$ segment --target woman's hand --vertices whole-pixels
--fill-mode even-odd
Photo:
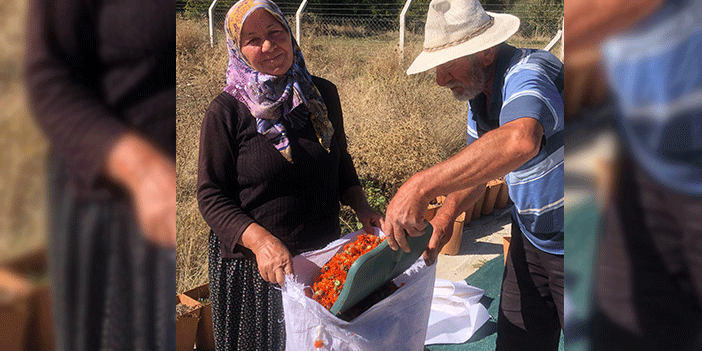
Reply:
[[[149,241],[163,247],[176,248],[176,171],[174,162],[144,138],[134,133],[127,133],[118,140],[110,151],[106,163],[106,172],[109,177],[126,188],[131,197],[138,222],[145,237]]]
[[[380,227],[381,225],[382,215],[377,212],[368,204],[365,193],[361,186],[353,186],[346,190],[342,197],[345,203],[349,205],[353,209],[362,225],[365,232],[370,234],[373,233],[372,227]]]
[[[281,286],[285,283],[285,275],[294,274],[292,262],[292,256],[286,246],[277,238],[260,225],[253,223],[243,233],[239,243],[252,250],[256,257],[257,265],[262,278],[266,281],[272,283],[276,283]]]
[[[356,215],[363,226],[365,232],[370,234],[374,233],[372,227],[381,228],[382,215],[373,209],[370,205],[366,205],[356,211]]]
[[[263,279],[271,283],[276,283],[281,286],[285,283],[285,275],[293,274],[292,257],[289,251],[281,241],[272,235],[269,235],[266,239],[262,240],[258,246],[252,250],[256,256],[257,264],[261,275]]]

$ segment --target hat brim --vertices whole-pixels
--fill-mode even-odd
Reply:
[[[494,23],[491,27],[481,34],[462,43],[435,51],[430,52],[426,51],[422,51],[406,71],[408,75],[420,73],[455,59],[476,53],[494,46],[503,42],[517,32],[520,22],[519,18],[510,14],[500,14],[485,11],[490,15],[494,17]]]

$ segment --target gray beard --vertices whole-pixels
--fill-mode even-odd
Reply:
[[[479,95],[481,91],[468,91],[467,89],[460,93],[456,91],[452,91],[454,98],[460,101],[468,101],[473,99]]]
[[[463,91],[459,92],[451,90],[453,94],[454,98],[460,101],[467,101],[471,100],[475,98],[480,94],[487,83],[487,74],[485,70],[476,69],[472,67],[470,76],[472,78],[468,86],[457,80],[453,80],[446,85],[449,89],[456,86],[461,86]]]

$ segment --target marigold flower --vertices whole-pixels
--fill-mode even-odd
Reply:
[[[347,273],[351,266],[359,257],[373,249],[384,240],[374,235],[368,234],[363,234],[358,236],[356,240],[345,245],[342,251],[333,256],[321,269],[321,274],[317,278],[313,284],[313,299],[329,310],[337,300],[345,282]]]

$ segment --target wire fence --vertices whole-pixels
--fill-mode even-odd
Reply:
[[[377,3],[347,3],[343,4],[311,2],[306,5],[301,17],[299,41],[310,40],[319,36],[332,37],[361,38],[369,40],[386,41],[390,39],[397,40],[400,23],[400,15],[403,9],[404,1]],[[562,22],[563,4],[562,0],[525,0],[510,5],[490,4],[483,5],[486,11],[501,13],[511,13],[519,17],[521,21],[520,32],[526,36],[539,35],[553,37],[561,27]],[[405,18],[405,29],[409,42],[422,40],[428,1],[413,1],[408,9]],[[176,10],[187,16],[198,16],[207,17],[211,1],[185,0],[176,0]],[[221,34],[226,13],[235,0],[219,0],[213,10],[213,25],[216,37]],[[276,3],[285,15],[291,27],[296,28],[295,15],[302,1],[277,1]]]

